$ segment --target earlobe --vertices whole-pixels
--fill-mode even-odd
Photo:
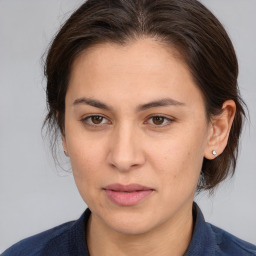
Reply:
[[[234,101],[232,100],[228,100],[223,103],[222,110],[222,112],[218,115],[213,116],[211,119],[211,127],[204,156],[208,159],[213,159],[215,158],[223,152],[227,144],[230,132],[233,122],[235,115],[236,109],[236,105]]]

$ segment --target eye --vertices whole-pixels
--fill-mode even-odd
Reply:
[[[81,120],[85,125],[92,126],[100,126],[102,124],[102,120],[105,119],[107,119],[102,116],[98,115],[92,115],[88,116],[84,118],[81,119]]]
[[[157,116],[152,116],[148,119],[150,120],[152,119],[154,127],[155,126],[159,126],[159,128],[169,125],[170,123],[174,121],[173,119],[165,117],[166,116],[155,115]]]
[[[106,118],[100,115],[89,115],[91,116],[87,116],[81,119],[82,123],[88,126],[92,126],[99,127],[103,124],[106,124],[101,122],[105,119],[106,120],[107,120]],[[150,120],[152,119],[153,123],[152,125],[154,126],[158,126],[158,128],[164,127],[168,125],[175,120],[173,120],[173,119],[165,117],[166,116],[156,115],[151,117],[147,119]]]

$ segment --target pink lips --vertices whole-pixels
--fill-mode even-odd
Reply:
[[[104,189],[108,198],[113,202],[119,205],[125,206],[129,206],[134,205],[138,203],[143,199],[151,194],[154,190],[154,189],[137,184],[124,185],[118,184],[113,184],[106,186]]]

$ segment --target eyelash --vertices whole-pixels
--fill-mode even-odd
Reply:
[[[99,115],[90,115],[88,116],[87,116],[81,119],[81,122],[87,126],[95,127],[98,128],[102,126],[101,124],[90,124],[86,123],[88,119],[92,118],[93,117],[101,117],[105,119],[107,119],[103,116]],[[160,115],[155,115],[151,116],[147,119],[153,119],[151,118],[158,117],[163,118],[169,122],[169,124],[165,125],[156,125],[152,124],[157,128],[163,128],[169,125],[174,121],[174,119],[168,118],[164,116]]]

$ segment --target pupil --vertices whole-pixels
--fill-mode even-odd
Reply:
[[[153,118],[157,121],[156,124],[162,124],[161,120],[162,122],[163,118],[161,117],[155,117]],[[160,123],[159,121],[160,120]]]
[[[93,121],[96,121],[96,124],[100,123],[102,118],[103,117],[98,116],[94,116],[93,119]]]

